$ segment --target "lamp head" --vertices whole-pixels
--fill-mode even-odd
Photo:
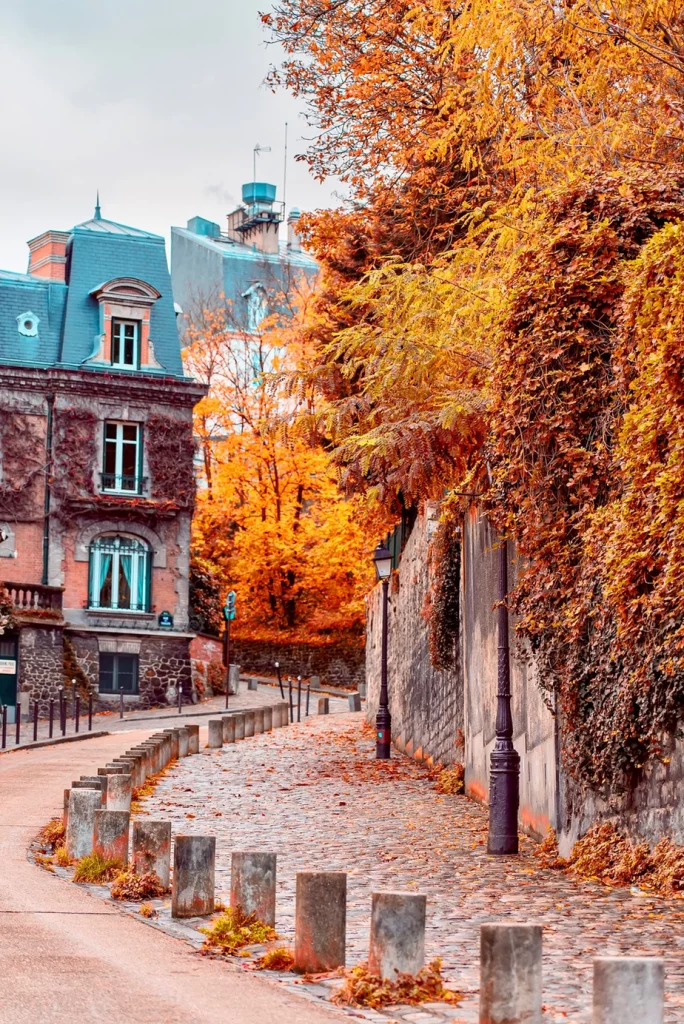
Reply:
[[[391,554],[387,547],[381,542],[376,548],[373,557],[377,579],[380,581],[387,579],[391,576],[393,559]]]

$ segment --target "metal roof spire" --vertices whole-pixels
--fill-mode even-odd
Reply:
[[[96,204],[94,214],[94,220],[102,220],[101,213],[100,205],[99,188],[97,191]]]

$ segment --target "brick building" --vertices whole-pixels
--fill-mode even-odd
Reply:
[[[67,232],[49,230],[31,241],[28,274],[0,272],[0,576],[9,595],[11,627],[0,636],[0,702],[9,706],[11,720],[18,697],[26,714],[31,697],[45,702],[63,682],[64,674],[94,688],[104,702],[124,690],[131,702],[154,703],[175,700],[179,683],[189,698],[191,677],[188,602],[190,526],[194,499],[192,409],[205,390],[183,374],[174,303],[163,238],[103,219],[98,205],[93,218]]]

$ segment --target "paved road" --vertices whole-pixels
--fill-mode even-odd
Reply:
[[[150,728],[120,736],[116,735],[75,743],[18,752],[0,757],[0,1024],[191,1024],[325,1024],[340,1018],[326,1008],[300,999],[257,976],[248,975],[236,968],[199,957],[185,944],[155,930],[26,861],[26,848],[41,826],[60,810],[63,791],[75,777],[88,773],[155,729],[152,722]]]

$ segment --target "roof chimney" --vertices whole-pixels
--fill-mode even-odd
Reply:
[[[293,207],[290,212],[287,221],[287,243],[289,252],[301,252],[301,239],[298,230],[298,224],[301,214],[298,208]]]
[[[253,247],[260,252],[277,254],[279,227],[282,219],[281,204],[275,202],[276,186],[262,182],[251,182],[242,186],[242,205],[228,215],[227,234],[231,239]]]
[[[28,271],[30,275],[64,282],[66,274],[66,246],[70,236],[68,232],[49,230],[27,242],[30,251]]]

